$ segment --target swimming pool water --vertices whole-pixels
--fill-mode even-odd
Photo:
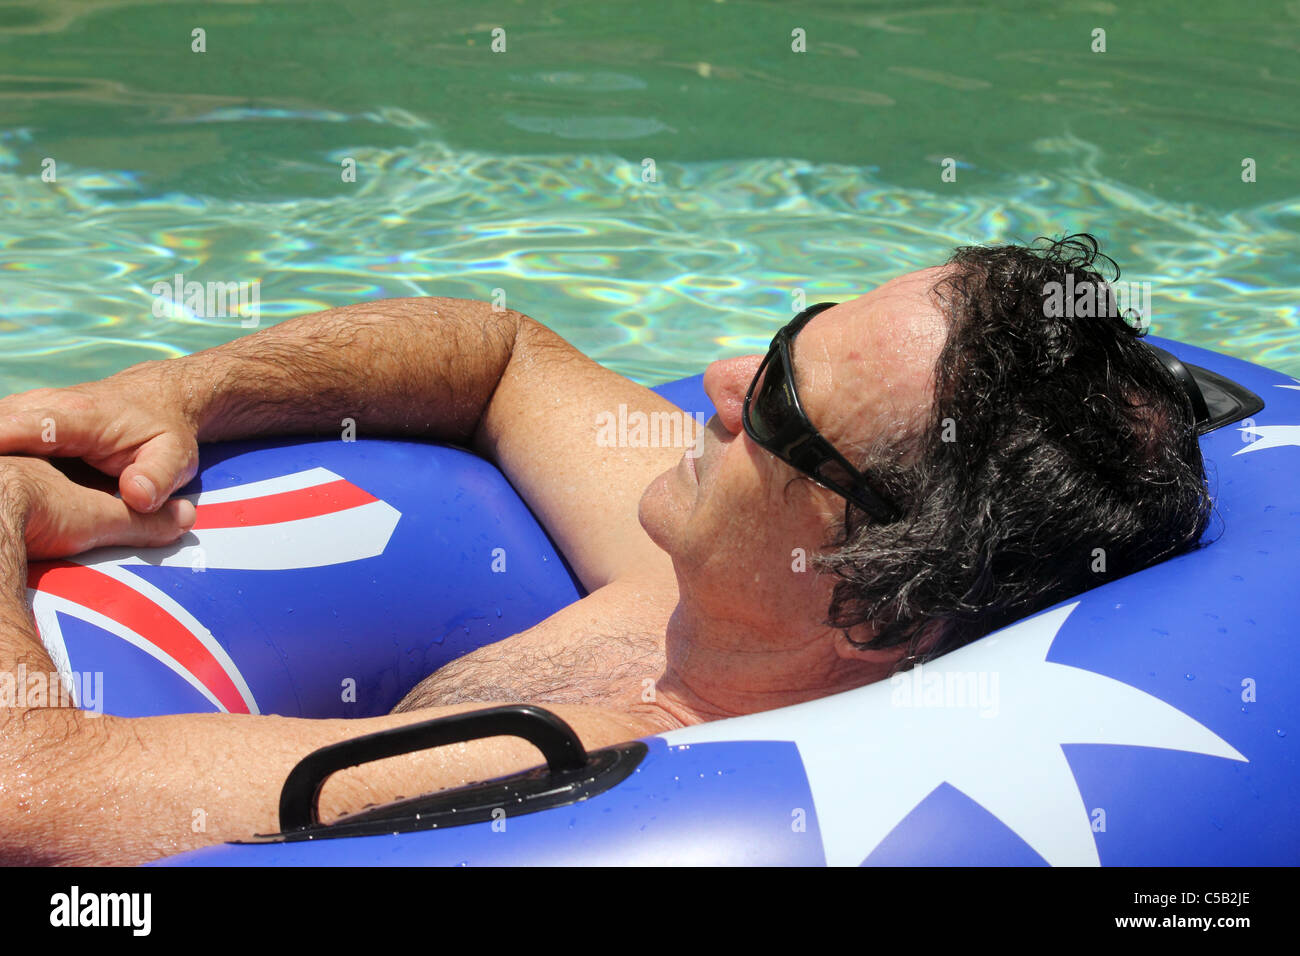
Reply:
[[[694,372],[714,358],[759,351],[790,313],[795,289],[812,301],[852,297],[901,272],[942,261],[955,245],[1090,230],[1131,279],[1152,282],[1152,330],[1300,375],[1300,57],[1300,3],[1123,5],[1101,2],[1034,4],[664,2],[642,4],[330,0],[224,4],[0,2],[0,392],[85,381],[145,359],[182,354],[250,333],[237,316],[155,314],[155,282],[260,282],[260,324],[361,299],[424,294],[493,297],[544,321],[601,362],[648,385]],[[206,30],[206,53],[191,52],[192,29]],[[505,28],[505,52],[492,52],[492,28]],[[940,181],[943,159],[955,160],[956,182]],[[341,162],[356,160],[357,182],[342,181]],[[805,31],[808,52],[791,51],[793,30]],[[1106,30],[1106,53],[1092,51],[1094,29]],[[1256,182],[1242,182],[1243,159],[1255,161]],[[52,158],[58,181],[41,179]]]

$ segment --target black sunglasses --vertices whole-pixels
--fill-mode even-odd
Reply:
[[[791,359],[790,342],[811,318],[838,303],[826,302],[810,306],[796,316],[773,337],[769,350],[749,387],[744,402],[742,420],[746,432],[754,442],[820,485],[837,494],[881,523],[891,523],[901,517],[901,509],[872,486],[868,478],[839,453],[812,425],[797,396]]]

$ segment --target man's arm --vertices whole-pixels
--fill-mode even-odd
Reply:
[[[431,708],[416,712],[372,718],[323,720],[223,714],[120,718],[52,707],[7,709],[0,722],[0,865],[133,865],[196,848],[279,830],[278,801],[284,780],[297,761],[322,746],[380,730],[495,705],[476,703]],[[383,760],[334,774],[321,792],[320,815],[324,821],[392,800],[507,775],[545,762],[532,746],[515,738],[499,737]],[[660,729],[614,711],[580,705],[547,704],[547,708],[570,724],[589,750],[656,733]]]
[[[467,299],[424,297],[381,300],[341,307],[286,321],[257,333],[193,355],[153,364],[171,379],[182,406],[195,425],[199,442],[300,433],[341,434],[344,419],[354,420],[359,434],[407,436],[471,444],[481,417],[512,357],[523,314]]]
[[[0,452],[83,458],[106,473],[120,476],[123,498],[139,511],[151,511],[194,474],[198,441],[309,433],[341,435],[348,418],[362,435],[397,435],[469,443],[511,356],[522,315],[466,299],[412,298],[357,304],[300,317],[186,357],[141,363],[100,381],[59,389],[39,389],[0,399]],[[135,486],[135,478],[148,478],[153,492],[144,493]]]
[[[0,865],[126,865],[146,862],[183,851],[278,830],[278,800],[284,780],[297,761],[322,746],[380,730],[495,705],[476,703],[431,708],[416,712],[372,718],[322,720],[223,714],[122,718],[51,707],[6,709],[0,724]],[[380,761],[336,773],[324,787],[319,808],[324,821],[394,799],[504,776],[545,762],[532,746],[515,738],[497,737]],[[658,732],[658,728],[605,708],[550,704],[546,707],[570,724],[589,750]]]
[[[341,435],[348,419],[360,435],[401,435],[470,445],[502,469],[546,527],[589,591],[629,572],[671,577],[668,560],[639,527],[636,504],[650,479],[675,464],[696,436],[696,423],[659,396],[590,360],[549,329],[518,313],[462,299],[416,298],[363,303],[302,317],[191,356],[135,366],[105,380],[67,389],[41,390],[0,400],[0,451],[83,458],[120,481],[122,498],[138,510],[151,511],[195,473],[198,441],[303,433]],[[600,442],[599,416],[618,417],[621,405],[626,416],[641,414],[673,440],[665,447],[617,447]]]
[[[33,533],[55,550],[93,528],[116,527],[116,543],[136,544],[180,532],[165,528],[165,516],[133,514],[114,496],[73,485],[42,461],[0,459],[0,673],[11,680],[17,698],[0,707],[0,864],[132,864],[219,842],[278,830],[278,796],[286,775],[300,759],[321,746],[375,731],[483,707],[492,703],[464,704],[360,720],[316,720],[224,714],[170,716],[127,719],[50,706],[30,706],[29,683],[34,674],[47,679],[56,669],[34,629],[25,599],[26,548]],[[493,778],[542,763],[532,746],[513,738],[493,738],[378,762],[338,773],[324,788],[320,806],[323,820],[396,798]],[[598,707],[552,704],[551,709],[574,728],[587,747],[594,749],[657,731],[648,721]],[[76,515],[52,536],[46,527],[55,513]]]

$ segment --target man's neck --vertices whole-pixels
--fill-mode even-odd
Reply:
[[[751,623],[698,616],[684,599],[672,614],[666,634],[666,670],[656,684],[656,707],[684,726],[774,709],[824,697],[888,677],[892,666],[845,659],[835,652],[835,642],[845,638],[837,631],[818,629],[796,631],[780,624],[759,634]]]

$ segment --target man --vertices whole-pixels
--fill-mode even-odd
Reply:
[[[591,749],[689,724],[799,703],[864,684],[1199,540],[1210,507],[1190,409],[1163,368],[1120,318],[1046,318],[1043,303],[1048,282],[1097,282],[1095,242],[1085,236],[1034,250],[1019,246],[960,249],[948,265],[902,276],[851,302],[806,312],[777,336],[768,354],[713,362],[704,381],[717,412],[699,437],[699,458],[668,449],[610,449],[596,442],[597,417],[621,403],[647,413],[669,409],[656,395],[595,364],[531,318],[456,299],[409,299],[357,305],[302,318],[195,356],[138,366],[96,384],[16,395],[0,402],[0,453],[80,457],[119,480],[122,499],[73,484],[40,457],[0,457],[0,668],[52,671],[24,603],[25,562],[109,544],[158,545],[183,535],[195,518],[189,502],[163,502],[195,473],[197,442],[258,435],[337,431],[351,417],[362,432],[463,442],[498,464],[538,515],[590,593],[528,631],[459,659],[421,683],[391,716],[349,721],[218,714],[124,719],[32,705],[0,715],[0,849],[9,862],[131,863],[277,828],[277,794],[290,767],[315,748],[367,732],[508,701],[535,701],[555,711]],[[374,763],[335,775],[321,794],[324,819],[413,792],[500,776],[540,762],[530,745],[510,737]],[[1106,551],[1109,575],[1096,573],[1096,548]],[[200,807],[208,826],[196,835],[189,824]],[[654,702],[643,702],[644,677],[655,680]],[[40,440],[52,420],[56,442]]]

